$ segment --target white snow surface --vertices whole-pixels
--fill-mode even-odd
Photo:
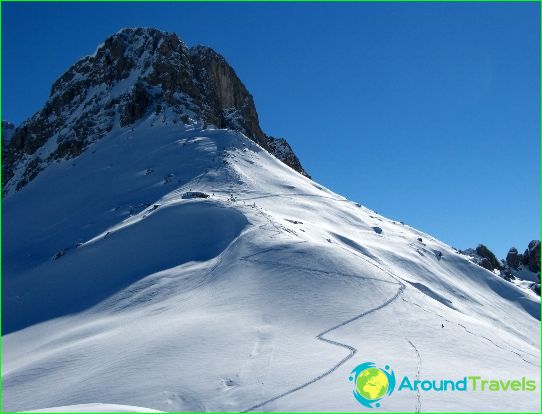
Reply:
[[[460,379],[470,374],[492,379],[533,378],[540,389],[540,299],[534,293],[516,286],[474,264],[447,245],[422,232],[379,215],[294,172],[238,132],[177,125],[153,114],[129,129],[115,129],[76,158],[51,165],[23,189],[3,199],[2,299],[3,303],[2,403],[4,412],[54,408],[46,411],[230,411],[365,411],[353,397],[349,374],[356,365],[370,360],[379,366],[390,365],[399,378]],[[401,391],[382,401],[381,411],[540,411],[539,392],[417,392]],[[188,192],[204,192],[209,198],[182,198]]]

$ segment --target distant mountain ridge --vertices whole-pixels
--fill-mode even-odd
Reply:
[[[204,46],[187,47],[177,35],[150,28],[127,28],[106,39],[93,55],[82,58],[72,66],[53,84],[49,98],[42,109],[15,130],[2,155],[2,175],[3,193],[21,189],[53,161],[76,157],[91,144],[118,126],[125,129],[150,111],[176,114],[178,122],[187,124],[198,123],[240,131],[289,166],[304,175],[309,176],[286,140],[272,137],[262,132],[253,98],[226,60],[212,49]]]
[[[483,244],[479,244],[475,249],[469,248],[458,252],[469,257],[472,262],[498,275],[504,279],[520,287],[531,289],[540,296],[540,263],[541,245],[539,240],[532,240],[528,245],[523,254],[518,253],[517,248],[511,246],[505,259],[498,260],[491,250]]]

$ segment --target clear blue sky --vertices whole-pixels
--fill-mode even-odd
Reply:
[[[147,26],[177,33],[188,45],[203,44],[211,46],[226,57],[255,98],[263,129],[269,134],[286,137],[316,181],[387,216],[422,229],[461,249],[484,242],[502,258],[512,244],[523,250],[531,239],[540,237],[540,11],[537,3],[401,4],[95,4],[2,4],[2,28],[3,117],[18,124],[43,106],[53,81],[80,57],[93,52],[99,43],[122,27]]]

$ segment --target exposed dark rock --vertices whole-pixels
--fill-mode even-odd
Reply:
[[[494,267],[488,258],[484,257],[482,257],[478,264],[488,270],[493,271],[494,269]]]
[[[189,199],[200,198],[204,199],[209,198],[209,195],[205,193],[201,192],[194,191],[190,191],[183,194],[181,198],[184,199]]]
[[[65,251],[63,250],[61,250],[56,253],[55,254],[52,259],[54,262],[54,260],[58,260],[60,258],[65,255]]]
[[[476,249],[476,253],[483,258],[487,259],[489,263],[489,268],[487,264],[484,264],[480,263],[481,266],[487,269],[492,271],[495,269],[502,269],[503,267],[499,260],[496,257],[485,245],[481,244],[479,244]]]
[[[68,158],[72,158],[78,156],[83,150],[85,145],[83,141],[70,140],[66,140],[58,144],[57,149],[51,154],[51,158],[55,159]]]
[[[284,219],[287,221],[292,223],[293,224],[303,224],[303,222],[297,220],[289,219]]]
[[[513,246],[509,251],[506,258],[506,264],[511,267],[515,269],[519,268],[520,261],[517,249]]]
[[[529,244],[524,256],[527,256],[527,265],[530,271],[535,272],[540,272],[540,256],[541,248],[539,240],[532,240]]]
[[[521,263],[526,266],[528,265],[529,259],[529,251],[527,248],[521,256]]]
[[[310,178],[310,176],[303,168],[299,160],[286,140],[282,138],[276,138],[268,136],[267,139],[267,145],[270,152],[276,156],[280,160],[285,164],[304,175]]]
[[[479,245],[476,250],[470,249],[463,250],[458,252],[469,256],[471,261],[482,267],[493,272],[497,275],[506,280],[513,283],[517,286],[523,287],[528,286],[540,296],[540,241],[534,240],[529,243],[529,247],[522,256],[515,247],[510,248],[505,260],[497,261],[493,253],[484,245]],[[528,272],[537,272],[538,283],[534,282],[533,275]],[[528,267],[530,262],[532,267]],[[517,279],[521,283],[515,282]]]
[[[33,179],[37,176],[41,169],[40,164],[41,159],[38,157],[36,157],[26,165],[26,168],[21,179],[17,185],[17,190],[23,187],[27,184]]]
[[[373,226],[373,230],[378,234],[381,234],[382,232],[382,228],[381,228],[377,226],[375,226],[374,228]]]
[[[137,83],[129,97],[127,102],[123,105],[120,120],[121,127],[133,124],[137,120],[141,118],[145,113],[151,101],[151,98],[144,86],[139,83]]]
[[[202,88],[199,92],[206,104],[203,108],[206,119],[217,126],[243,130],[258,143],[263,147],[267,147],[266,137],[259,125],[259,121],[253,98],[230,66],[223,57],[210,48],[203,46],[197,46],[190,49],[191,58],[194,76]]]
[[[6,162],[7,150],[10,141],[15,131],[15,126],[10,122],[2,120],[1,125],[1,135],[2,157],[2,164]]]

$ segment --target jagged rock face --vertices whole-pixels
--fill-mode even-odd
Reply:
[[[482,257],[482,258],[478,264],[482,267],[490,271],[492,271],[495,269],[494,267],[488,258],[484,257]]]
[[[2,157],[2,164],[4,165],[7,161],[7,156],[8,152],[7,149],[15,131],[15,126],[11,123],[2,119],[1,128],[1,135]]]
[[[150,111],[173,111],[182,122],[192,119],[218,127],[239,130],[298,172],[307,175],[288,144],[277,145],[275,139],[264,134],[260,127],[253,98],[224,58],[210,48],[200,46],[189,48],[175,35],[154,29],[124,29],[107,39],[93,55],[82,58],[70,68],[53,84],[50,96],[41,110],[15,130],[3,153],[2,176],[4,194],[12,188],[21,189],[54,160],[76,157],[91,143],[107,134],[116,125],[127,128]]]
[[[271,152],[281,161],[295,170],[305,175],[310,178],[310,177],[304,170],[299,160],[286,140],[282,138],[275,138],[271,136],[267,137],[268,146]]]
[[[532,240],[529,244],[524,254],[525,261],[530,271],[535,272],[540,272],[540,261],[541,245],[539,240]]]
[[[206,117],[219,127],[229,127],[246,131],[257,142],[267,149],[267,138],[260,128],[258,117],[252,97],[233,70],[227,63],[224,58],[208,47],[198,46],[191,49],[192,59],[195,77],[203,87],[202,93],[205,99],[207,112]]]
[[[2,175],[3,181],[7,173],[4,169],[4,166],[9,162],[8,151],[9,144],[14,134],[15,130],[15,127],[11,122],[2,120],[1,127],[1,134],[2,156]]]
[[[485,246],[481,244],[475,249],[467,249],[458,252],[467,256],[472,262],[486,269],[495,273],[504,279],[515,284],[523,287],[527,286],[540,296],[540,241],[534,240],[529,243],[528,248],[523,255],[518,253],[518,250],[514,247],[510,248],[505,260],[501,261],[497,260],[494,254]],[[528,275],[528,271],[533,272],[534,275]]]
[[[515,269],[519,268],[520,261],[520,257],[519,257],[517,249],[515,247],[511,247],[506,257],[506,264],[511,267]]]
[[[492,271],[495,269],[502,269],[502,265],[496,257],[493,252],[491,252],[484,244],[479,244],[476,249],[476,253],[480,256],[485,259],[480,265],[485,268]]]

